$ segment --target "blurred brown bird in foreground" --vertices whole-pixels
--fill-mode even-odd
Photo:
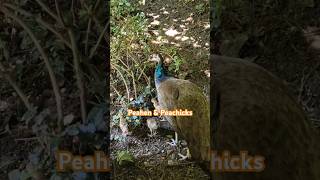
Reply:
[[[148,135],[151,137],[152,137],[156,135],[158,133],[156,132],[159,127],[159,120],[155,117],[150,117],[152,118],[148,118],[147,121],[147,125],[151,133],[151,134]]]
[[[320,180],[320,156],[319,138],[312,127],[310,122],[301,107],[291,95],[288,89],[282,81],[261,67],[257,65],[241,59],[218,56],[211,56],[210,61],[213,61],[213,78],[211,83],[211,106],[211,149],[217,151],[220,156],[223,151],[227,150],[233,155],[239,155],[240,151],[248,151],[249,155],[253,156],[258,155],[264,157],[264,161],[265,167],[263,171],[252,173],[225,173],[217,172],[212,174],[212,178],[216,180],[307,180]],[[202,137],[197,140],[202,141]]]
[[[130,134],[128,128],[128,124],[126,120],[123,115],[122,111],[120,111],[119,114],[120,117],[119,126],[122,132],[122,135],[125,136],[129,135]]]

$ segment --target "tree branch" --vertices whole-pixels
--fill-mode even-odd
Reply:
[[[86,116],[87,115],[86,108],[86,102],[84,85],[83,81],[80,67],[80,63],[78,55],[78,50],[74,36],[73,31],[70,29],[68,29],[68,31],[71,41],[73,56],[73,64],[77,81],[77,85],[80,92],[80,99],[81,113],[82,121],[85,125],[87,123]]]

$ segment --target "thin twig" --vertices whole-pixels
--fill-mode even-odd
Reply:
[[[111,86],[119,97],[121,96],[121,95],[117,89],[115,88],[113,84],[110,84]]]
[[[23,138],[15,139],[15,141],[28,141],[37,140],[40,138],[38,137],[32,137],[28,138]]]
[[[69,36],[71,40],[72,49],[73,55],[73,64],[77,81],[77,85],[79,89],[80,93],[80,99],[81,113],[82,121],[85,125],[86,123],[86,117],[87,113],[86,108],[86,102],[84,85],[80,67],[80,63],[78,54],[79,52],[76,43],[74,35],[72,30],[70,28],[68,31]]]
[[[40,0],[36,0],[37,2],[43,9],[45,11],[53,18],[58,22],[59,22],[59,19],[57,15],[48,8],[50,7],[48,7]]]
[[[146,67],[144,64],[143,70],[139,64],[138,68],[139,68],[141,73],[139,74],[141,75],[139,75],[137,80],[139,81],[139,80],[143,74],[144,76],[144,77],[147,83],[149,82],[149,78],[148,77],[145,73],[144,70]],[[133,56],[128,53],[127,56],[128,56],[132,59],[131,60],[135,61],[135,59],[136,58],[132,57]],[[149,83],[148,85],[150,85]]]
[[[101,0],[97,0],[94,7],[93,12],[97,12],[96,11],[99,6]]]
[[[92,20],[93,19],[89,18],[88,23],[86,34],[85,43],[85,55],[88,55],[88,47],[89,35],[91,28]]]
[[[3,4],[3,5],[12,9],[13,10],[15,10],[24,15],[28,17],[32,17],[33,15],[30,13],[19,7],[12,4],[6,3]]]
[[[44,21],[41,17],[36,17],[32,14],[17,6],[11,4],[5,3],[4,6],[11,8],[11,9],[20,13],[28,17],[33,18],[40,24],[45,28],[46,28],[53,33],[66,45],[71,49],[72,48],[70,42],[67,41],[65,37],[63,37],[63,35],[56,30],[49,24]]]
[[[70,42],[67,41],[66,38],[64,38],[62,34],[56,31],[52,26],[45,22],[40,18],[37,18],[36,21],[49,30],[53,33],[66,45],[71,49],[72,49],[72,47],[70,43]]]
[[[74,5],[74,0],[72,0],[71,4],[70,11],[72,15],[73,25],[75,25],[75,18]]]
[[[124,77],[124,76],[120,70],[120,69],[117,68],[115,64],[111,63],[112,67],[118,72],[123,81],[127,92],[127,98],[129,103],[130,99],[130,92],[125,78]]]
[[[13,19],[21,25],[29,35],[30,37],[33,41],[35,45],[42,57],[44,61],[46,67],[48,71],[52,86],[55,97],[57,111],[58,119],[58,123],[59,125],[63,124],[63,118],[62,103],[61,96],[59,91],[59,87],[53,70],[51,65],[50,64],[49,59],[47,55],[37,39],[36,38],[34,34],[31,30],[19,17],[12,13],[7,9],[3,7],[1,9],[2,12]],[[61,130],[63,126],[59,126],[59,130]]]
[[[0,61],[0,73],[9,83],[12,87],[17,93],[24,104],[29,111],[33,111],[32,106],[29,102],[27,97],[23,92],[18,86],[16,82],[13,80],[9,74],[5,72],[5,70],[4,66]]]
[[[133,85],[135,97],[136,100],[137,98],[137,93],[135,79],[134,74],[131,70],[131,73]]]
[[[92,18],[91,14],[90,14],[88,22],[86,34],[85,45],[85,55],[88,55],[88,47],[89,35],[91,30],[92,22]],[[95,12],[98,7],[99,7],[100,1],[101,0],[97,0],[93,9],[91,12],[91,13]]]
[[[100,44],[102,39],[103,39],[104,35],[108,29],[109,25],[109,21],[108,21],[105,26],[98,39],[96,44],[91,51],[89,57],[90,60],[94,55],[97,49]]]
[[[62,16],[60,9],[59,4],[57,0],[55,0],[56,11],[59,18],[59,21],[63,28],[64,26],[65,28],[65,26]]]

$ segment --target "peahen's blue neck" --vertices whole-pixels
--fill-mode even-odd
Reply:
[[[169,77],[166,76],[165,68],[164,70],[163,63],[161,62],[157,64],[155,71],[155,81],[156,85],[158,85]]]

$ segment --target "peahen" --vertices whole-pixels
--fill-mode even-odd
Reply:
[[[221,153],[224,150],[228,150],[235,155],[239,155],[239,150],[246,150],[252,155],[260,155],[265,157],[265,170],[258,173],[222,173],[217,172],[212,175],[215,180],[280,180],[284,179],[297,180],[320,180],[319,138],[312,127],[301,107],[290,94],[287,88],[283,82],[261,67],[252,63],[240,59],[218,56],[211,56],[210,60],[213,65],[213,78],[211,84],[211,129],[212,149],[216,150]],[[202,142],[202,137],[198,139]]]
[[[198,160],[204,160],[209,161],[208,153],[210,146],[210,121],[209,104],[207,99],[200,88],[195,84],[189,81],[175,78],[167,76],[166,71],[163,65],[163,57],[159,54],[155,54],[151,56],[150,60],[158,62],[155,69],[155,83],[159,104],[159,108],[163,110],[174,110],[185,109],[189,110],[193,112],[193,116],[165,116],[173,128],[181,137],[187,141],[190,152],[193,159]]]
[[[259,155],[265,158],[265,168],[263,172],[249,173],[228,173],[216,172],[212,173],[213,179],[218,180],[280,180],[284,179],[297,180],[320,180],[320,155],[319,134],[315,132],[301,107],[290,94],[287,87],[283,82],[261,67],[252,63],[240,59],[218,56],[211,56],[210,60],[213,65],[213,75],[211,79],[211,99],[210,104],[211,110],[210,121],[208,115],[208,106],[206,98],[198,87],[189,81],[173,78],[167,76],[160,56],[155,56],[158,62],[155,72],[155,81],[160,108],[167,109],[186,108],[194,111],[194,115],[190,117],[166,117],[175,129],[188,143],[192,158],[200,162],[205,170],[209,171],[210,158],[208,154],[209,148],[221,152],[227,149],[233,155],[239,155],[240,151],[245,150],[251,155]]]

